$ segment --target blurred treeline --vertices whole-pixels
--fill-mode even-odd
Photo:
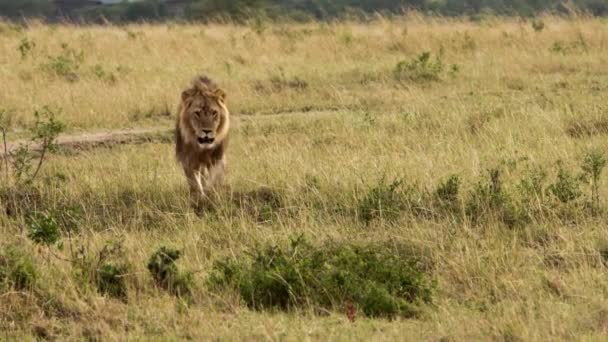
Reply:
[[[286,19],[301,21],[314,20],[327,20],[345,18],[364,18],[375,13],[386,15],[401,14],[406,11],[413,10],[432,15],[457,16],[505,15],[510,16],[532,16],[542,13],[564,14],[581,13],[597,16],[608,16],[608,0],[142,0],[138,1],[100,0],[0,0],[0,17],[14,19],[28,17],[44,17],[56,20],[65,18],[88,21],[104,18],[113,22],[148,21],[175,19],[202,21],[225,19],[240,21],[253,18]]]

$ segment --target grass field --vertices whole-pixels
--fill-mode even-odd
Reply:
[[[478,22],[410,16],[392,19],[378,18],[366,23],[347,22],[298,24],[204,25],[53,26],[33,23],[27,29],[0,23],[0,127],[7,128],[9,141],[26,138],[36,112],[47,106],[71,135],[110,129],[159,127],[161,138],[145,143],[61,149],[49,155],[39,176],[30,184],[19,183],[11,173],[0,167],[0,339],[121,340],[496,340],[603,340],[608,332],[608,235],[607,188],[603,172],[608,136],[608,22],[604,19],[543,17],[534,22],[490,17]],[[173,156],[172,140],[168,137],[180,92],[197,72],[211,76],[227,92],[233,123],[226,184],[215,206],[200,214],[189,208],[186,182]],[[421,290],[429,283],[429,301],[405,295],[381,305],[385,283],[367,283],[376,272],[354,245],[375,250],[391,281],[405,273],[398,262],[417,259],[410,276],[427,280],[410,287]],[[171,278],[154,278],[147,264],[162,245],[182,251],[179,260],[166,266]],[[244,275],[251,260],[251,281],[212,283],[220,260],[230,260]],[[265,305],[245,292],[251,289],[288,304]],[[308,247],[287,247],[302,238]],[[365,272],[332,269],[337,264]],[[337,276],[346,278],[346,284],[334,285]],[[344,246],[336,256],[329,245]],[[263,275],[255,266],[270,267]]]

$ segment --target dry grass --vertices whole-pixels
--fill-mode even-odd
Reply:
[[[118,146],[53,155],[25,202],[29,211],[74,212],[73,232],[63,234],[64,248],[35,247],[26,237],[27,212],[0,215],[0,239],[30,252],[40,275],[35,288],[0,292],[0,330],[3,338],[37,337],[110,340],[164,338],[220,339],[455,340],[601,340],[608,330],[608,302],[605,298],[606,213],[591,215],[584,207],[540,206],[531,220],[513,227],[493,217],[478,222],[447,215],[421,215],[408,210],[392,220],[376,219],[366,225],[357,219],[356,211],[367,191],[382,179],[404,179],[407,184],[432,192],[440,181],[455,173],[462,177],[462,203],[489,168],[501,168],[505,189],[515,196],[530,167],[544,167],[554,182],[558,159],[564,168],[577,174],[586,151],[596,148],[606,150],[603,98],[607,85],[608,32],[605,20],[544,18],[545,29],[536,33],[530,24],[504,19],[473,23],[449,20],[410,17],[366,23],[268,25],[260,35],[252,28],[227,25],[133,25],[122,27],[76,27],[36,25],[21,32],[0,26],[0,108],[12,113],[11,136],[19,136],[36,108],[47,105],[63,108],[60,117],[71,131],[173,125],[166,108],[173,109],[181,89],[197,71],[212,75],[227,91],[234,114],[272,114],[251,116],[238,115],[229,152],[228,190],[223,192],[226,201],[218,210],[199,217],[188,207],[186,184],[173,158],[171,143],[155,143],[133,146]],[[306,308],[290,313],[249,311],[233,294],[217,295],[206,290],[205,281],[215,259],[239,254],[262,243],[283,242],[301,233],[312,242],[392,240],[406,242],[430,251],[438,287],[434,302],[419,319],[387,321],[360,317],[352,324],[341,311],[320,315]],[[102,296],[65,260],[80,252],[94,259],[109,241],[122,245],[122,259],[132,266],[126,280],[129,295],[126,302]],[[194,271],[191,303],[178,299],[156,286],[145,268],[148,258],[161,245],[172,245],[184,251],[179,268]],[[396,63],[413,60],[426,50],[445,64],[437,80],[395,79]],[[62,42],[85,56],[78,68],[62,75],[47,72],[48,56],[60,56]],[[25,38],[36,45],[23,60],[18,47]],[[600,199],[608,199],[608,189],[601,183]]]

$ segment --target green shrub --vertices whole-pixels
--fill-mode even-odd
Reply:
[[[47,213],[35,213],[29,217],[28,230],[27,236],[35,243],[42,244],[49,246],[55,244],[61,240],[61,234],[60,227],[54,215]]]
[[[55,119],[60,110],[54,110],[45,105],[43,108],[34,112],[35,121],[30,130],[31,135],[30,142],[39,146],[40,152],[37,156],[30,150],[28,144],[20,144],[16,150],[9,153],[9,158],[4,161],[12,163],[14,183],[18,183],[22,185],[26,183],[31,183],[37,176],[44,162],[48,152],[53,151],[56,146],[56,140],[59,135],[65,129],[65,125],[61,122]]]
[[[545,28],[545,24],[543,20],[539,19],[533,19],[531,23],[531,25],[535,32],[541,32]]]
[[[504,223],[510,227],[521,225],[526,223],[527,218],[504,189],[500,174],[500,169],[490,169],[488,179],[482,179],[475,185],[470,194],[465,206],[465,211],[469,219],[474,223],[479,223],[490,219],[494,219]]]
[[[166,247],[162,247],[149,258],[147,267],[154,279],[157,285],[163,288],[179,297],[188,297],[191,295],[192,281],[191,273],[187,272],[180,272],[175,263],[181,257],[181,251]]]
[[[108,83],[111,84],[115,84],[118,80],[116,75],[114,72],[106,70],[102,65],[98,64],[94,66],[92,70],[95,75],[98,79]]]
[[[581,197],[582,193],[580,190],[580,179],[574,176],[566,170],[564,170],[560,163],[559,167],[556,182],[548,186],[547,191],[558,199],[561,203],[566,203],[574,201]]]
[[[461,182],[459,175],[450,175],[446,180],[441,182],[438,186],[435,191],[435,197],[439,200],[440,204],[444,206],[448,206],[453,208],[457,208],[459,203],[459,191]]]
[[[395,180],[388,184],[386,183],[385,179],[381,179],[374,187],[370,188],[359,202],[357,211],[359,219],[364,222],[368,223],[375,219],[393,220],[399,217],[400,213],[408,207],[409,199],[408,193],[410,189],[403,189],[403,180]]]
[[[122,245],[115,242],[108,242],[99,252],[97,255],[86,254],[84,248],[80,248],[76,254],[72,253],[72,258],[74,275],[82,287],[94,286],[100,294],[109,296],[126,302],[128,297],[127,276],[131,267],[125,260]]]
[[[213,292],[236,291],[249,308],[260,310],[278,309],[287,311],[311,306],[316,309],[333,310],[343,310],[350,302],[366,315],[374,317],[415,317],[419,312],[421,303],[430,303],[434,292],[434,283],[427,273],[430,268],[427,262],[409,246],[397,244],[380,243],[368,244],[344,243],[329,243],[322,246],[313,246],[301,238],[292,240],[288,247],[274,246],[265,246],[253,251],[252,256],[244,255],[217,261],[208,280],[208,285]]]
[[[30,40],[26,37],[23,37],[18,47],[18,49],[21,55],[22,60],[26,58],[32,52],[36,45],[34,41]]]
[[[521,197],[525,199],[530,200],[537,198],[543,199],[544,195],[544,186],[547,176],[547,172],[541,167],[531,167],[526,170],[525,177],[519,182],[518,187]]]
[[[5,246],[0,249],[0,290],[4,291],[9,289],[24,290],[30,288],[34,285],[37,278],[37,272],[32,259],[18,248],[14,246]]]
[[[127,288],[124,275],[128,273],[128,266],[106,262],[97,271],[96,286],[99,291],[112,297],[126,300],[127,296]]]
[[[48,56],[48,62],[42,65],[42,69],[48,73],[55,76],[60,77],[70,82],[78,81],[79,77],[78,72],[84,60],[84,51],[77,51],[64,43],[62,46],[62,53],[56,56]]]
[[[601,174],[606,164],[606,159],[604,153],[600,150],[594,150],[587,153],[584,158],[582,166],[583,174],[583,178],[589,182],[591,189],[591,200],[592,212],[595,214],[599,209],[600,204],[599,187]]]
[[[423,52],[420,56],[409,61],[402,61],[397,64],[393,72],[395,79],[399,81],[408,81],[419,82],[436,81],[440,80],[440,76],[444,69],[444,65],[441,59],[437,57],[433,62],[431,59],[431,52]]]
[[[523,177],[516,185],[519,195],[519,202],[518,204],[523,212],[527,213],[528,217],[532,217],[544,210],[546,202],[545,189],[545,185],[547,177],[547,173],[543,167],[532,167],[528,166]]]

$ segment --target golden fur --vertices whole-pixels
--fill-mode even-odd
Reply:
[[[176,123],[176,157],[182,166],[190,187],[190,193],[196,202],[207,197],[208,191],[213,190],[214,186],[223,179],[225,168],[225,153],[228,142],[230,122],[230,115],[225,103],[225,93],[206,76],[198,76],[192,82],[191,86],[182,92]]]

